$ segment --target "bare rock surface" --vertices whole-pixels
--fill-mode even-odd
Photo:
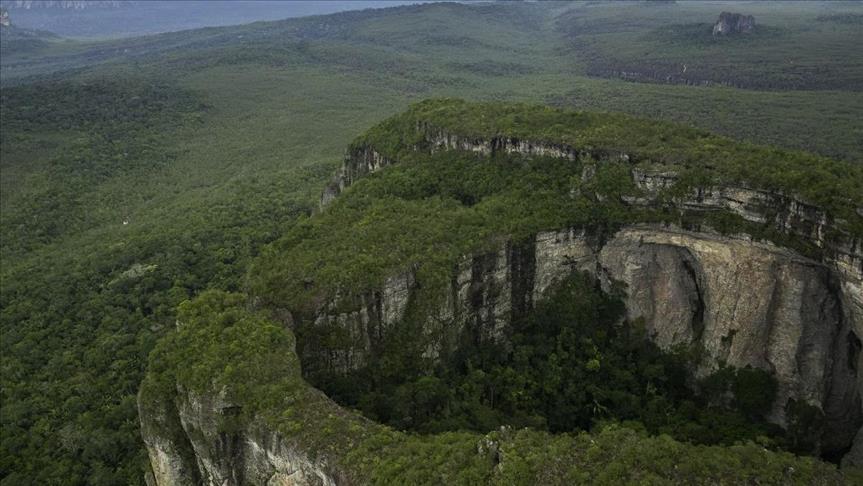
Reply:
[[[724,36],[738,34],[744,34],[751,33],[755,28],[755,18],[751,15],[746,15],[738,13],[722,12],[719,17],[713,28],[713,36],[720,35]]]

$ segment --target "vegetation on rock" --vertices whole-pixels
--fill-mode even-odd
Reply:
[[[851,471],[840,472],[834,466],[780,452],[772,452],[750,441],[727,447],[693,446],[664,435],[651,437],[625,426],[609,425],[594,433],[550,435],[536,430],[506,428],[484,435],[468,432],[450,432],[434,435],[407,434],[368,421],[343,410],[302,381],[291,333],[261,314],[247,310],[245,296],[212,291],[180,306],[179,327],[159,343],[150,358],[150,370],[142,387],[142,402],[171,400],[178,387],[212,394],[224,389],[241,410],[241,423],[232,424],[229,433],[239,433],[252,422],[267,425],[331,470],[358,483],[381,484],[619,484],[623,482],[648,482],[683,484],[756,482],[760,483],[851,484],[860,477]]]
[[[691,43],[719,12],[701,3],[652,7],[656,15],[635,7],[613,11],[607,5],[515,3],[505,5],[432,4],[103,41],[70,41],[39,32],[2,30],[0,64],[0,260],[0,481],[4,484],[140,485],[148,462],[140,438],[135,396],[154,343],[174,326],[178,304],[209,289],[243,291],[247,269],[262,247],[279,237],[323,230],[307,217],[350,140],[370,126],[426,97],[456,96],[477,101],[522,101],[597,111],[614,111],[678,122],[743,140],[805,150],[856,163],[863,159],[859,130],[863,101],[852,89],[860,85],[853,37],[859,33],[859,6],[850,4],[751,5],[765,32],[720,45]],[[764,59],[735,72],[738,80],[764,79],[762,87],[817,86],[836,90],[761,90],[637,83],[590,77],[591,51],[562,37],[559,25],[576,6],[580,31],[604,37],[601,47],[625,60],[644,58],[642,48],[658,53],[653,64],[699,58],[714,66],[718,51],[727,59]],[[457,175],[477,174],[470,185],[439,184],[450,194],[436,202],[451,216],[484,234],[534,231],[533,210],[551,199],[586,210],[563,222],[616,221],[627,214],[623,206],[586,204],[557,198],[566,184],[558,181],[546,195],[531,185],[495,182],[482,191],[471,186],[487,171],[504,171],[486,165]],[[405,239],[400,252],[431,262],[486,243],[456,231],[457,246],[433,246],[427,260],[423,241]],[[389,226],[396,242],[409,233],[397,231],[398,217],[379,204],[374,220]],[[396,199],[395,208],[413,215],[428,215],[432,205]],[[423,169],[418,163],[363,182],[372,185]],[[413,226],[436,238],[445,220],[430,218],[428,230],[414,220]],[[344,264],[352,246],[318,254]],[[361,220],[364,211],[333,206],[330,211]],[[516,173],[546,184],[549,179],[525,169]],[[561,224],[555,209],[541,217],[550,225]],[[539,199],[518,214],[525,193]],[[376,251],[356,266],[366,270],[379,255]],[[740,228],[738,219],[727,218],[728,232]],[[345,231],[332,239],[351,246]],[[376,243],[366,230],[356,241]],[[857,172],[843,170],[843,178],[857,181]],[[798,29],[819,17],[817,29]],[[483,200],[466,208],[474,192]],[[343,277],[332,273],[334,288]],[[679,223],[677,214],[662,217]],[[729,48],[745,57],[728,56]]]
[[[689,226],[705,225],[727,233],[747,233],[807,252],[820,252],[812,243],[779,232],[770,221],[757,225],[727,212],[670,211],[662,206],[637,207],[625,203],[624,196],[637,197],[644,195],[632,182],[632,167],[675,171],[679,182],[664,191],[667,198],[677,197],[699,187],[734,185],[764,189],[794,196],[818,205],[837,221],[837,227],[854,235],[863,235],[863,219],[853,208],[863,205],[863,172],[858,166],[813,155],[742,144],[698,130],[624,116],[568,111],[533,105],[465,102],[460,100],[428,100],[376,126],[353,142],[353,149],[369,147],[398,163],[358,181],[321,214],[302,222],[265,251],[250,274],[251,288],[268,302],[300,311],[343,288],[358,292],[378,287],[387,277],[415,267],[425,287],[439,285],[462,255],[491,250],[500,238],[526,239],[540,231],[576,227],[609,232],[623,224],[638,222],[661,222]],[[585,151],[587,155],[577,160],[498,153],[488,157],[456,150],[432,151],[427,138],[438,131],[459,135],[467,140],[516,139]],[[597,167],[592,178],[582,178],[585,166]]]

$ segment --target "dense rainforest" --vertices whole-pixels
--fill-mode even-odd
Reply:
[[[574,481],[640,479],[614,472],[653,470],[637,457],[687,457],[694,475],[707,469],[726,471],[731,483],[769,463],[779,477],[791,466],[805,478],[838,478],[836,468],[794,454],[814,454],[812,431],[820,427],[821,413],[801,404],[784,431],[764,419],[776,382],[756,368],[724,368],[707,377],[686,370],[691,350],[668,352],[646,340],[642,322],[626,320],[621,294],[600,289],[579,271],[514,324],[506,345],[461,335],[449,360],[433,363],[412,345],[410,327],[390,338],[374,359],[345,375],[307,352],[317,341],[340,350],[339,330],[292,327],[301,362],[266,368],[261,364],[291,361],[293,340],[278,312],[342,286],[366,291],[406,264],[418,263],[428,289],[446,281],[451,264],[467,252],[488,250],[506,236],[522,240],[540,230],[590,224],[606,236],[634,220],[714,229],[721,234],[747,233],[817,260],[826,252],[815,244],[723,213],[699,216],[628,206],[620,196],[638,196],[623,159],[604,164],[582,188],[584,166],[552,158],[500,155],[493,162],[447,152],[419,156],[402,150],[402,122],[418,113],[439,127],[474,135],[531,136],[642,154],[636,161],[660,170],[676,165],[689,170],[680,191],[713,177],[729,182],[747,181],[800,194],[834,214],[841,232],[858,233],[863,151],[858,125],[863,109],[858,88],[863,62],[854,47],[862,32],[855,3],[740,4],[767,27],[752,38],[715,40],[699,37],[722,10],[702,3],[627,2],[626,8],[593,2],[493,5],[427,4],[116,39],[67,39],[46,32],[0,29],[0,414],[0,483],[5,484],[141,484],[151,467],[142,440],[136,397],[148,370],[171,374],[179,362],[190,375],[170,378],[189,384],[218,375],[235,384],[247,380],[250,410],[278,408],[285,404],[250,384],[281,386],[280,369],[295,388],[300,376],[367,419],[333,408],[331,413],[384,423],[349,461],[376,481],[432,481],[445,468],[464,471],[463,481],[482,480],[493,466],[479,461],[476,469],[452,464],[453,450],[473,451],[482,433],[498,434],[511,459],[520,461],[500,482],[522,481],[562,459],[534,456],[532,451],[592,451],[593,443],[626,448],[623,457],[586,452],[568,465]],[[346,153],[372,144],[404,162],[360,181],[322,211],[318,200]],[[690,58],[695,83],[621,79],[619,71],[663,72]],[[398,447],[424,457],[409,468]],[[385,449],[381,468],[367,461]],[[312,408],[321,397],[303,390]],[[200,324],[175,331],[178,320]],[[480,106],[441,97],[488,102]],[[597,131],[578,130],[600,120]]]

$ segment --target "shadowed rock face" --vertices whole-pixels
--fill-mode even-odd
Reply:
[[[776,245],[755,242],[746,235],[729,236],[650,225],[631,226],[602,237],[577,228],[539,234],[527,242],[506,242],[497,251],[468,257],[454,267],[451,282],[423,327],[429,357],[441,355],[460,333],[470,332],[478,339],[502,339],[511,320],[531,309],[553,283],[575,270],[592,273],[606,290],[623,288],[629,320],[642,319],[657,344],[666,349],[681,345],[700,348],[703,357],[695,372],[703,376],[724,365],[765,369],[778,379],[778,393],[769,419],[784,426],[791,401],[807,403],[823,411],[826,418],[821,444],[823,454],[838,455],[848,449],[863,421],[860,339],[863,334],[863,241],[840,230],[823,210],[787,195],[748,187],[696,187],[670,203],[675,209],[696,212],[727,211],[755,224],[769,226],[824,250],[818,262]],[[416,293],[410,272],[388,280],[384,286],[353,311],[332,313],[357,297],[340,296],[321,308],[312,319],[315,325],[338,325],[350,331],[358,347],[329,354],[330,368],[348,370],[361,365],[383,331],[399,324]],[[587,151],[561,144],[500,137],[485,139],[460,136],[420,122],[417,126],[427,151],[457,150],[485,155],[500,153],[557,157],[572,160],[629,160],[628,154]],[[367,145],[348,152],[343,168],[321,201],[325,204],[358,178],[394,163]],[[676,185],[676,172],[648,172],[634,164],[630,176],[642,195],[623,200],[634,206],[655,206],[661,192]],[[751,18],[723,14],[722,18],[753,26]],[[584,177],[592,178],[587,164]]]
[[[145,400],[139,394],[138,401],[138,408],[141,426],[141,434],[150,458],[150,470],[145,477],[148,485],[200,484],[200,475],[195,463],[195,452],[188,439],[184,434],[176,432],[183,430],[174,404],[168,400],[161,400],[157,401]]]
[[[285,318],[296,326],[337,326],[347,332],[350,349],[301,349],[303,362],[326,361],[330,369],[345,371],[360,368],[392,329],[410,319],[421,319],[417,339],[423,341],[428,357],[445,356],[458,336],[468,332],[477,340],[505,341],[509,324],[529,310],[559,281],[574,271],[589,272],[607,292],[621,292],[630,320],[642,319],[654,342],[665,349],[686,345],[703,351],[694,373],[705,375],[723,364],[738,367],[751,366],[769,371],[777,379],[778,389],[770,420],[786,426],[789,403],[802,402],[821,409],[826,419],[820,436],[821,453],[836,458],[850,450],[842,463],[860,465],[863,447],[861,392],[863,388],[861,342],[863,324],[863,244],[851,234],[824,236],[839,231],[824,211],[786,195],[744,187],[700,187],[672,202],[676,209],[691,211],[728,211],[754,223],[769,224],[784,233],[805,240],[825,251],[819,262],[770,243],[755,242],[747,235],[724,236],[707,230],[691,231],[676,227],[644,224],[624,227],[611,234],[598,234],[590,229],[571,228],[542,232],[522,241],[504,241],[494,251],[466,256],[453,266],[449,282],[423,314],[410,313],[422,290],[411,267],[390,277],[377,289],[359,294],[344,290],[323,303],[310,315],[298,312]],[[140,401],[142,432],[150,456],[154,484],[345,484],[351,482],[308,449],[259,424],[226,433],[224,425],[237,410],[234,402],[216,392],[203,397],[178,387],[170,400]],[[497,151],[558,157],[629,160],[625,154],[588,154],[568,146],[504,138],[489,140],[463,138],[424,126],[431,150],[465,150],[488,155]],[[395,162],[369,146],[349,151],[341,172],[322,198],[322,207],[356,180]],[[659,192],[674,185],[677,175],[673,172],[650,173],[633,166],[631,176],[642,195],[626,202],[634,206],[654,204]],[[588,165],[582,176],[587,179],[594,176]]]
[[[622,231],[601,250],[599,259],[606,278],[625,283],[627,308],[630,318],[643,318],[655,341],[662,347],[695,344],[704,354],[696,373],[706,375],[722,363],[736,367],[752,366],[770,371],[776,378],[779,386],[770,419],[781,426],[787,423],[786,412],[792,399],[814,405],[825,412],[827,421],[821,447],[826,454],[847,448],[863,420],[860,405],[860,370],[859,338],[863,317],[845,304],[851,296],[843,294],[837,274],[828,267],[779,248],[746,241],[694,233],[630,227]]]
[[[539,233],[529,244],[503,244],[498,251],[470,257],[455,267],[450,286],[423,328],[431,357],[447,351],[440,343],[451,342],[458,333],[469,332],[481,339],[504,339],[509,322],[531,308],[553,284],[575,270],[591,272],[608,292],[622,287],[629,320],[641,319],[659,347],[695,346],[702,351],[702,359],[695,372],[703,377],[723,364],[735,367],[751,366],[772,372],[779,384],[770,419],[777,424],[787,425],[786,410],[792,400],[816,406],[826,414],[821,450],[827,454],[847,450],[863,420],[860,397],[863,384],[857,370],[861,369],[860,340],[863,318],[842,286],[842,276],[829,266],[798,255],[782,247],[714,234],[686,231],[671,227],[639,225],[624,228],[603,243],[582,230]],[[388,313],[362,307],[349,313],[329,314],[323,308],[314,325],[339,324],[358,337],[356,348],[331,355],[336,369],[350,370],[350,363],[362,363],[372,350],[378,330],[396,327],[413,295],[410,277],[391,278],[378,295],[374,307],[401,310]]]
[[[722,35],[743,34],[752,32],[755,27],[755,21],[753,15],[745,15],[738,13],[722,12],[713,28],[713,36]]]
[[[730,448],[691,446],[663,438],[648,438],[616,425],[593,434],[553,436],[542,432],[504,428],[485,435],[460,433],[421,437],[394,431],[340,407],[302,380],[291,333],[259,314],[252,313],[238,295],[209,290],[179,316],[177,333],[154,352],[156,357],[138,396],[139,418],[151,465],[146,481],[149,486],[195,485],[224,486],[265,485],[323,486],[365,484],[565,484],[595,484],[609,468],[633,467],[630,461],[620,463],[617,457],[644,457],[646,450],[652,459],[619,481],[629,484],[650,477],[659,482],[707,484],[784,481],[790,483],[826,485],[852,483],[853,479],[830,465],[773,452],[752,444]],[[554,250],[559,262],[581,250],[578,233],[546,234],[543,248]],[[538,458],[539,468],[525,471],[522,452]],[[206,344],[189,353],[186,344],[191,337]],[[514,249],[523,259],[517,266],[528,260],[523,247]],[[244,380],[224,379],[238,371]],[[240,365],[230,372],[225,363]],[[671,462],[681,465],[679,469],[665,466]],[[749,469],[737,471],[746,462]],[[673,259],[674,250],[664,256]],[[596,456],[585,462],[581,457]],[[269,367],[277,373],[264,372]]]
[[[314,453],[286,440],[279,433],[256,422],[239,426],[226,425],[240,416],[241,408],[226,397],[225,391],[203,394],[195,393],[178,386],[174,399],[155,400],[139,396],[138,404],[141,418],[142,434],[150,459],[151,475],[146,476],[148,484],[161,485],[262,485],[331,486],[337,484],[351,484],[346,479],[333,474],[324,459],[311,459]],[[322,398],[327,405],[335,410],[337,406]]]

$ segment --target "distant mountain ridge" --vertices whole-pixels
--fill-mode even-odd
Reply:
[[[23,9],[27,10],[44,8],[45,9],[70,9],[81,10],[91,8],[116,8],[134,6],[140,3],[136,0],[121,1],[117,0],[6,0],[0,2],[0,6],[9,9]]]
[[[305,0],[295,1],[277,1],[273,0],[204,2],[200,1],[178,0],[173,1],[157,0],[142,1],[138,0],[0,0],[0,6],[8,10],[11,23],[23,28],[52,31],[63,37],[78,38],[109,38],[137,36],[215,26],[235,25],[259,21],[269,21],[295,17],[328,14],[343,11],[387,7],[418,2],[409,0],[371,0],[318,2]]]

